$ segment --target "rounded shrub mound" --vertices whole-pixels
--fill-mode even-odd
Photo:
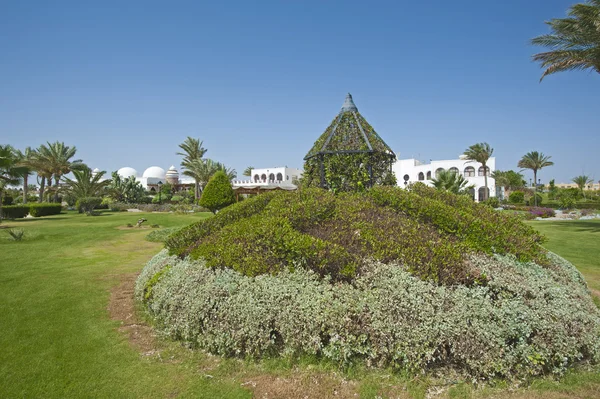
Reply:
[[[314,354],[346,365],[359,361],[375,366],[390,366],[416,372],[449,368],[475,378],[489,378],[561,373],[574,363],[600,360],[600,313],[589,296],[584,279],[570,263],[540,248],[541,236],[517,218],[472,202],[467,198],[439,192],[418,184],[410,191],[381,186],[360,194],[335,195],[320,189],[263,194],[224,209],[214,217],[182,229],[167,239],[166,248],[149,262],[136,282],[136,294],[166,334],[213,353],[230,356],[260,356]]]

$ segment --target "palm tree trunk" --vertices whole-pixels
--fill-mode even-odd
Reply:
[[[2,202],[3,192],[4,191],[0,190],[0,224],[2,221],[2,215],[3,217],[2,208]]]
[[[45,184],[46,180],[45,176],[42,176],[41,182],[40,185],[39,197],[38,201],[40,204],[43,200],[43,197],[45,188]]]
[[[23,204],[25,204],[27,203],[28,185],[28,174],[25,174],[24,178],[23,179]]]
[[[55,175],[55,182],[54,186],[55,188],[54,201],[52,202],[57,203],[59,200],[59,192],[58,194],[59,182],[60,177],[59,175]]]
[[[534,174],[534,206],[537,207],[537,170],[535,169],[533,170]]]
[[[198,200],[199,198],[199,183],[198,179],[195,179],[195,199]]]
[[[487,200],[489,196],[487,169],[486,163],[482,163],[484,170],[484,183],[485,187],[484,200]]]

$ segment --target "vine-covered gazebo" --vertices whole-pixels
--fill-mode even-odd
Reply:
[[[318,186],[336,191],[358,191],[377,184],[390,185],[396,185],[396,180],[392,171],[392,165],[396,159],[396,155],[359,112],[349,92],[341,110],[305,157],[304,174],[303,178],[306,186]]]

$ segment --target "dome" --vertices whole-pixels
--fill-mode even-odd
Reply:
[[[98,168],[94,168],[96,169],[93,169],[92,173],[95,174],[99,173],[100,171],[100,169]]]
[[[127,178],[131,176],[137,177],[137,171],[134,169],[130,167],[122,167],[124,168],[120,168],[117,172],[117,174],[123,178]]]
[[[166,174],[165,170],[157,166],[151,166],[144,171],[143,176],[145,178],[152,178],[165,179]]]
[[[167,177],[172,176],[178,176],[179,174],[179,173],[175,167],[173,166],[172,165],[166,173],[166,175]]]

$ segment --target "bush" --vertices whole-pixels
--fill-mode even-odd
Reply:
[[[31,216],[38,217],[61,214],[62,208],[61,203],[35,203],[33,204],[29,204],[30,209],[29,212]]]
[[[180,195],[175,195],[171,197],[170,201],[174,203],[178,203],[184,200],[184,197]]]
[[[26,204],[24,205],[19,205],[3,206],[1,210],[3,218],[8,219],[12,219],[23,218],[29,214],[30,210],[30,204]]]
[[[520,191],[513,191],[509,196],[509,202],[513,204],[519,204],[524,203],[525,196],[524,192]]]
[[[136,282],[135,297],[143,302],[163,332],[190,345],[219,355],[244,357],[311,355],[323,357],[344,366],[363,362],[370,366],[391,367],[416,373],[450,369],[467,378],[490,379],[501,377],[527,378],[532,375],[561,374],[571,365],[585,361],[600,362],[600,312],[593,303],[581,274],[569,263],[553,254],[548,255],[548,267],[518,262],[511,256],[470,255],[468,261],[478,266],[490,279],[487,285],[442,287],[416,278],[401,265],[368,262],[352,284],[344,283],[333,284],[313,272],[297,267],[294,273],[284,271],[275,276],[267,274],[251,278],[228,268],[209,269],[202,261],[175,258],[162,251],[147,264]]]
[[[76,203],[76,207],[79,213],[84,213],[87,215],[91,215],[96,207],[98,207],[102,202],[102,198],[98,197],[85,197],[83,198],[79,198]]]
[[[202,193],[202,195],[199,201],[199,205],[210,210],[210,211],[214,213],[234,203],[235,201],[235,196],[229,179],[224,171],[219,171],[212,176]]]
[[[6,196],[2,196],[2,206],[9,206],[13,205],[14,201],[14,199],[13,197],[9,195],[4,195]]]
[[[481,202],[482,204],[487,205],[495,209],[496,207],[497,209],[500,205],[500,201],[495,197],[491,197]]]
[[[536,201],[534,199],[533,195],[531,195],[526,197],[526,205],[531,206],[535,206]],[[543,201],[543,197],[538,193],[535,193],[535,197],[537,200],[537,206],[539,206],[541,205]]]
[[[153,231],[151,232],[146,236],[146,240],[152,242],[165,242],[169,236],[179,230],[179,228],[161,228],[163,229]]]
[[[550,208],[539,207],[535,207],[530,209],[530,213],[535,217],[539,217],[544,218],[554,217],[556,215],[554,210]]]

